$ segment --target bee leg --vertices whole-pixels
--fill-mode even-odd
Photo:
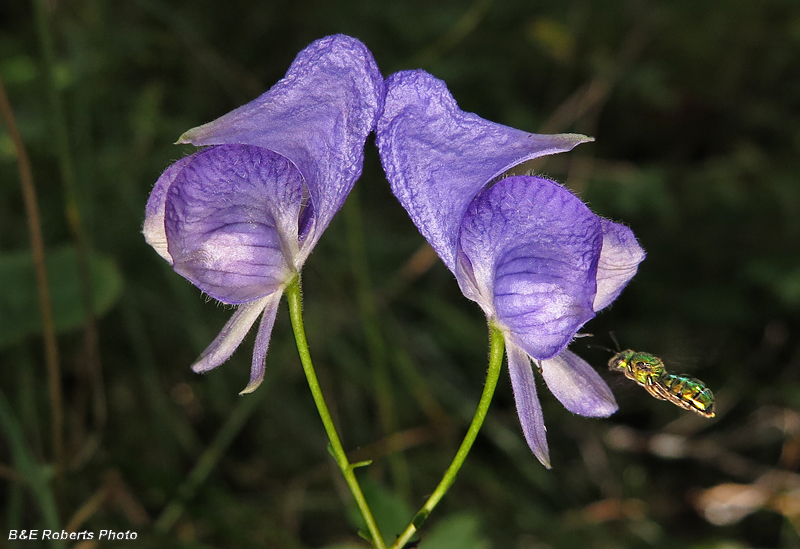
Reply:
[[[647,383],[644,386],[648,393],[655,398],[661,400],[670,400],[664,388],[659,384],[651,379],[648,379]]]

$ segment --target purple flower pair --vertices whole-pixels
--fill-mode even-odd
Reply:
[[[182,275],[216,300],[240,306],[218,336],[192,367],[197,372],[206,372],[228,359],[261,314],[247,393],[255,389],[263,377],[267,347],[282,291],[293,280],[362,171],[364,141],[373,129],[386,174],[396,197],[454,275],[466,297],[476,301],[505,335],[513,389],[523,431],[534,454],[549,467],[545,429],[530,360],[535,359],[550,390],[570,411],[586,416],[608,416],[617,409],[612,394],[595,370],[565,348],[585,322],[615,299],[645,257],[630,229],[596,216],[567,189],[548,179],[530,176],[501,177],[508,169],[535,157],[567,151],[590,138],[577,135],[535,135],[499,125],[460,110],[443,82],[422,71],[398,72],[384,81],[368,49],[354,38],[338,35],[318,40],[300,53],[283,80],[254,101],[183,135],[179,142],[212,146],[176,162],[162,174],[148,201],[144,233],[148,242]]]

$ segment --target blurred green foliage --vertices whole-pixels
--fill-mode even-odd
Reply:
[[[349,499],[332,461],[296,356],[285,307],[280,311],[267,361],[269,381],[254,395],[236,396],[247,382],[252,336],[226,365],[201,378],[187,368],[223,325],[231,310],[207,301],[144,243],[140,233],[146,196],[163,168],[193,149],[169,145],[183,132],[254,98],[282,76],[296,53],[316,38],[338,32],[357,36],[370,47],[384,73],[420,67],[446,80],[463,109],[527,131],[573,131],[596,136],[596,142],[532,166],[573,188],[597,213],[632,226],[649,256],[617,303],[585,327],[595,338],[578,340],[572,348],[596,365],[617,394],[621,412],[604,421],[573,416],[541,390],[554,469],[548,472],[532,457],[521,436],[508,383],[501,383],[486,425],[454,487],[421,530],[423,548],[696,548],[799,547],[800,369],[800,6],[796,0],[595,0],[293,1],[83,0],[47,2],[55,60],[46,70],[30,1],[0,2],[0,70],[33,165],[48,250],[71,245],[46,73],[63,100],[81,217],[90,247],[121,280],[98,323],[102,384],[85,368],[86,340],[77,322],[60,334],[69,467],[57,498],[61,526],[77,519],[78,529],[136,530],[138,548],[363,547],[348,516]],[[486,330],[481,310],[463,298],[446,267],[408,262],[424,242],[388,189],[371,144],[354,207],[358,225],[335,219],[304,269],[306,324],[316,366],[348,451],[374,464],[359,471],[390,524],[404,523],[432,491],[455,450],[480,395],[486,364]],[[35,548],[5,540],[7,529],[44,528],[53,518],[41,511],[41,472],[51,460],[49,406],[41,336],[30,335],[0,350],[0,389],[10,405],[3,408],[6,445],[0,445],[0,546]],[[718,418],[709,422],[649,397],[635,385],[604,370],[610,353],[589,345],[611,346],[610,330],[623,346],[657,353],[674,372],[685,371],[704,380],[718,395]],[[0,141],[0,255],[30,253],[13,143],[3,127]],[[374,373],[374,331],[361,326],[364,300],[376,308],[389,385]],[[2,304],[31,292],[13,276],[1,271]],[[738,514],[730,502],[744,493],[764,496]],[[74,291],[76,282],[55,279],[60,291]]]
[[[0,347],[16,343],[27,335],[40,333],[42,322],[39,306],[34,263],[32,255],[29,250],[0,254],[0,279],[9,290],[0,293]],[[50,286],[55,328],[59,331],[73,331],[86,321],[86,315],[81,302],[79,272],[76,250],[70,246],[47,251],[46,260],[46,269]],[[117,302],[122,290],[121,275],[111,259],[94,255],[90,260],[93,313],[102,316]]]

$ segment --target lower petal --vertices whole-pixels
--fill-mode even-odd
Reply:
[[[506,338],[509,371],[511,379],[514,397],[519,418],[527,443],[534,454],[545,467],[551,468],[545,428],[541,406],[536,391],[535,380],[529,357],[523,350]]]
[[[267,304],[264,311],[256,339],[252,361],[250,381],[245,389],[240,392],[240,395],[251,393],[262,383],[265,371],[265,361],[269,345],[274,324],[282,295],[282,292],[276,292],[268,296],[270,299]]]
[[[612,392],[597,372],[585,361],[570,351],[565,350],[556,357],[541,361],[542,374],[550,390],[568,411],[587,417],[607,417],[616,412],[618,408]]]
[[[215,339],[206,349],[192,366],[193,371],[197,373],[203,373],[215,368],[227,360],[239,346],[257,318],[274,298],[274,293],[257,300],[240,305]],[[281,292],[275,292],[279,298]]]

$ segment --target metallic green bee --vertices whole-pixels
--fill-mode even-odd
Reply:
[[[667,372],[662,360],[652,354],[630,350],[626,350],[618,353],[611,358],[608,364],[610,370],[622,372],[626,377],[635,381],[646,389],[649,394],[658,399],[665,400],[685,409],[693,411],[707,418],[715,417],[714,406],[714,397],[710,389],[701,381],[683,374],[678,375]]]

